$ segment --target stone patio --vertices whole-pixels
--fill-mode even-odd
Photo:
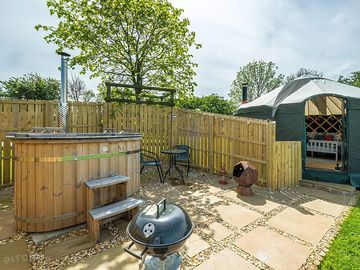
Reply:
[[[352,196],[328,193],[311,188],[301,187],[290,189],[284,189],[279,192],[269,192],[266,188],[254,187],[255,197],[240,197],[233,190],[235,183],[224,186],[218,185],[218,177],[191,169],[186,185],[181,185],[179,180],[167,179],[164,185],[159,184],[156,172],[150,170],[142,175],[140,193],[135,195],[147,201],[144,206],[156,202],[165,196],[171,202],[181,205],[189,214],[195,225],[194,232],[180,252],[183,258],[182,269],[210,270],[223,269],[258,269],[279,270],[314,269],[324,255],[327,245],[336,234],[338,226],[354,201],[357,194]],[[122,250],[128,243],[126,232],[127,221],[119,219],[103,227],[101,242],[95,245],[89,237],[86,228],[78,227],[74,230],[56,234],[50,239],[45,237],[43,241],[34,240],[27,234],[14,231],[12,214],[13,208],[8,197],[0,200],[0,269],[26,269],[30,267],[34,269],[69,269],[73,270],[88,269],[108,269],[139,270],[139,261]]]
[[[292,270],[299,269],[311,252],[310,248],[294,241],[264,227],[258,227],[237,240],[234,244],[259,260],[265,263],[275,269],[282,270]]]

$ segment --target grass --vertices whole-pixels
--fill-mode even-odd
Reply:
[[[336,270],[340,269],[347,270],[360,269],[360,199],[358,199],[356,206],[352,210],[350,214],[346,219],[342,225],[339,233],[331,245],[328,253],[323,260],[318,268],[320,270]]]

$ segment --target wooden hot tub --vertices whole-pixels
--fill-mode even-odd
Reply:
[[[140,190],[140,160],[139,153],[142,136],[138,134],[98,133],[76,133],[54,134],[22,133],[7,134],[13,141],[15,149],[15,179],[14,184],[16,229],[28,232],[40,232],[54,230],[85,222],[87,217],[86,204],[85,182],[90,179],[96,179],[120,174],[130,177],[126,190],[128,196]],[[103,201],[110,201],[116,194],[115,186],[102,189],[98,197]]]

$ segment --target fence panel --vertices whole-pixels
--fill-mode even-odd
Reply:
[[[176,130],[176,136],[174,133],[174,138],[173,145],[180,144],[188,145],[192,148],[191,151],[191,163],[195,166],[201,168],[208,169],[210,165],[209,162],[209,156],[210,142],[209,140],[213,125],[211,122],[214,116],[211,114],[201,113],[189,110],[177,109],[176,114],[176,121],[173,125]]]
[[[103,103],[89,103],[73,102],[69,102],[69,113],[68,117],[69,121],[69,131],[76,133],[99,132],[103,131]]]
[[[275,121],[268,126],[268,130],[267,135],[268,141],[267,146],[269,155],[267,156],[268,164],[268,169],[267,167],[268,174],[267,185],[270,189],[274,190],[278,190],[284,187],[292,187],[298,185],[302,177],[302,162],[301,141],[275,141]]]
[[[267,121],[255,120],[229,116],[197,112],[179,109],[177,112],[177,139],[179,144],[186,144],[192,147],[192,162],[196,167],[205,168],[212,172],[217,173],[223,166],[229,174],[231,173],[234,165],[238,162],[243,160],[247,160],[254,164],[257,168],[259,173],[259,183],[265,184],[267,168],[267,138],[266,134],[268,130],[267,126],[269,125]]]
[[[123,105],[115,103],[104,103],[104,128],[109,128],[118,131],[124,130],[134,132],[139,132],[143,134],[142,148],[152,151],[158,154],[164,149],[171,147],[172,131],[171,133],[172,128],[171,117],[173,108],[159,106],[137,105],[133,104]]]
[[[234,166],[238,161],[246,160],[255,165],[259,174],[259,184],[265,184],[265,180],[267,176],[266,172],[267,162],[266,158],[267,156],[266,140],[267,138],[266,134],[268,122],[264,121],[252,120],[242,118],[225,116],[215,116],[215,127],[214,136],[215,140],[214,153],[215,159],[214,166],[214,170],[219,171],[224,164],[227,172],[231,172]]]
[[[0,168],[0,186],[7,186],[13,182],[13,169],[12,162],[13,148],[11,142],[6,137],[6,132],[23,132],[30,131],[33,126],[58,126],[57,102],[53,101],[38,101],[16,100],[0,100],[0,119],[1,123],[0,127],[0,143],[1,147],[0,160],[1,161]]]
[[[271,152],[270,158],[273,162],[273,168],[269,172],[269,177],[268,185],[272,190],[276,190],[280,189],[284,187],[292,187],[298,185],[301,179],[302,175],[301,146],[301,142],[295,141],[275,141],[273,144],[274,146]]]

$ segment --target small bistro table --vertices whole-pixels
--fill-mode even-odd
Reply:
[[[172,167],[176,168],[175,169],[181,177],[183,184],[185,184],[184,177],[182,172],[176,163],[176,155],[186,153],[186,150],[180,149],[165,149],[167,150],[162,150],[161,153],[169,155],[169,167],[165,174],[164,178],[164,182],[168,174],[170,177],[170,172]]]

